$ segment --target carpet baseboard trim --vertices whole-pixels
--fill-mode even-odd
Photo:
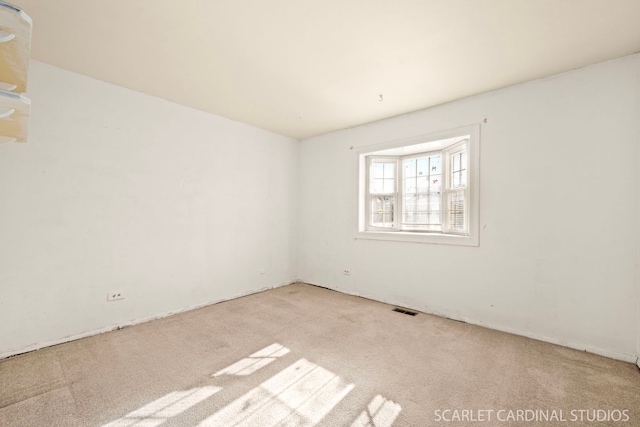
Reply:
[[[636,363],[640,368],[640,358],[634,355],[605,350],[590,345],[556,338],[525,331],[514,329],[491,323],[484,322],[473,319],[452,315],[434,310],[428,307],[407,306],[404,302],[394,301],[390,299],[382,299],[363,293],[359,293],[337,288],[312,283],[301,279],[301,283],[306,283],[322,287],[346,294],[376,301],[395,306],[402,305],[410,309],[448,319],[467,323],[486,328],[529,338],[569,348],[586,352],[629,363]]]
[[[300,282],[300,280],[296,279],[295,280],[257,289],[234,296],[200,304],[185,307],[178,309],[143,318],[135,319],[114,325],[111,325],[89,331],[84,332],[45,342],[32,344],[26,346],[0,353],[0,360],[14,356],[73,341],[131,326],[171,316],[177,314],[197,309],[254,294]]]

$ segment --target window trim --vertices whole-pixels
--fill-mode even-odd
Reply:
[[[467,126],[420,135],[413,137],[360,147],[355,150],[356,164],[356,224],[354,238],[363,239],[398,241],[469,246],[479,246],[479,201],[480,157],[480,124]],[[468,234],[461,234],[446,228],[443,217],[443,232],[411,231],[400,231],[398,221],[400,220],[397,209],[394,213],[395,228],[386,230],[374,230],[368,229],[368,219],[366,218],[370,201],[368,195],[369,180],[366,155],[396,159],[396,169],[403,159],[418,154],[438,151],[442,153],[444,161],[450,162],[450,157],[463,142],[457,142],[447,146],[438,146],[404,154],[392,155],[378,152],[383,151],[400,150],[404,147],[418,146],[419,143],[427,146],[431,143],[452,138],[460,137],[469,135],[467,146],[467,185],[465,201],[465,222],[467,222]],[[442,204],[446,203],[446,195],[451,193],[447,182],[446,188],[443,182],[442,194]],[[402,203],[396,190],[395,195],[397,204]],[[401,184],[397,178],[395,183],[396,187]],[[448,175],[445,180],[451,180]],[[398,172],[397,177],[402,173]]]

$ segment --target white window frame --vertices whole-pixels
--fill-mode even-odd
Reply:
[[[357,165],[357,214],[355,238],[360,239],[386,240],[470,246],[479,246],[479,189],[480,167],[480,125],[467,126],[374,145],[361,147],[355,150]],[[441,152],[442,158],[442,172],[441,209],[442,231],[400,230],[402,210],[402,171],[402,160]],[[369,180],[369,162],[383,160],[396,163],[394,223],[393,227],[381,229],[369,226],[370,205]],[[458,191],[463,191],[465,195],[464,218],[464,231],[451,229],[445,207],[449,195]],[[451,159],[453,154],[460,151],[462,145],[466,145],[467,157],[467,188],[456,190],[451,188]]]
[[[394,164],[395,170],[394,188],[392,193],[370,193],[370,179],[367,177],[365,185],[366,185],[366,190],[367,196],[371,196],[377,194],[381,197],[390,196],[394,197],[398,204],[398,187],[399,183],[397,178],[400,165],[399,159],[396,157],[373,156],[368,159],[367,168],[367,174],[371,164],[374,163]],[[364,227],[369,231],[384,231],[399,230],[399,222],[397,213],[397,209],[394,209],[394,217],[393,226],[389,227],[376,227],[369,225],[368,220]],[[366,197],[365,203],[367,212],[371,211],[371,197]]]

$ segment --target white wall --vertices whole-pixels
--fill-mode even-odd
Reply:
[[[636,55],[454,102],[441,106],[305,140],[301,142],[300,201],[300,277],[306,282],[504,330],[635,362],[639,332],[636,269],[640,247],[638,196],[640,90],[640,55]],[[355,224],[355,151],[350,149],[475,123],[481,123],[481,231],[479,248],[353,239]],[[352,268],[352,276],[341,275],[342,268]]]
[[[31,62],[29,94],[33,103],[28,144],[0,145],[0,357],[75,336],[287,283],[296,279],[298,141],[92,79],[37,62]],[[106,303],[107,291],[123,290],[126,300]]]
[[[637,55],[454,102],[446,105],[306,140],[300,146],[290,139],[32,61],[29,94],[33,101],[29,144],[0,145],[0,357],[120,325],[302,279],[307,282],[628,360],[640,355],[640,59]],[[481,180],[481,246],[477,248],[352,239],[355,223],[355,158],[350,146],[359,147],[473,123],[482,123]],[[108,303],[105,299],[109,290],[123,290],[126,300]],[[342,268],[352,268],[352,276],[342,276]]]

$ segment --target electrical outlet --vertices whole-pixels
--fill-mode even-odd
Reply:
[[[343,275],[351,275],[351,269],[343,269],[342,272]]]
[[[124,294],[122,291],[112,291],[107,294],[107,301],[112,301],[125,299]]]

